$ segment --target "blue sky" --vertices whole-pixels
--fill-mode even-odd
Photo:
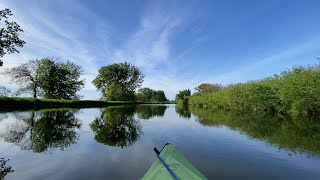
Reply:
[[[151,1],[129,0],[125,1],[65,0],[43,1],[37,0],[1,0],[0,9],[9,8],[13,11],[14,15],[11,19],[18,22],[24,30],[22,37],[26,42],[25,47],[21,49],[19,54],[5,55],[4,60],[4,68],[16,66],[31,59],[47,57],[58,57],[62,59],[68,59],[84,67],[85,88],[81,92],[85,99],[98,99],[100,94],[91,83],[97,73],[99,67],[117,62],[128,61],[139,67],[145,75],[144,87],[164,90],[168,98],[172,99],[179,90],[188,88],[192,90],[201,83],[205,82],[226,84],[258,79],[269,76],[291,67],[299,65],[314,64],[320,62],[315,58],[320,56],[320,1],[269,0],[261,1],[238,0],[178,1],[171,0]],[[12,88],[18,87],[10,82],[7,77],[0,76],[0,84]]]

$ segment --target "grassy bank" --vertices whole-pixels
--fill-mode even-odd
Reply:
[[[123,101],[109,101],[87,100],[68,100],[46,99],[24,98],[1,97],[0,97],[0,110],[18,110],[31,109],[50,108],[71,107],[77,107],[81,108],[92,107],[103,107],[113,105],[139,104],[168,104],[173,102],[164,102],[160,103],[152,102],[145,102]]]
[[[136,102],[128,102],[120,101],[108,102],[104,101],[86,100],[74,101],[76,100],[66,100],[46,99],[24,98],[23,98],[22,98],[0,97],[0,109],[2,110],[23,109],[34,109],[47,108],[68,107],[78,107],[82,108],[87,107],[102,107],[111,105],[128,104],[136,104]]]
[[[217,109],[241,111],[265,111],[282,114],[306,114],[311,115],[320,114],[320,65],[318,65],[303,67],[296,67],[290,70],[284,71],[280,74],[260,80],[229,85],[220,91],[207,94],[203,94],[193,95],[189,97],[189,105],[195,107],[199,107],[207,109]]]

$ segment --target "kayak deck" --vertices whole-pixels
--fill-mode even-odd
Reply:
[[[166,179],[174,179],[174,177],[165,166],[167,165],[179,179],[183,180],[188,179],[197,179],[201,180],[204,179],[208,179],[198,171],[172,144],[166,144],[159,154],[160,158],[159,158],[155,161],[142,179],[142,180],[146,180],[153,179],[151,180]],[[160,159],[161,159],[166,163],[164,164],[162,163]]]

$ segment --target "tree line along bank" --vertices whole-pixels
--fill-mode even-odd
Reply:
[[[196,92],[192,96],[189,90],[180,91],[176,98],[181,104],[207,109],[218,109],[238,111],[265,111],[278,114],[293,114],[316,115],[320,113],[320,64],[313,65],[295,67],[289,70],[285,70],[279,74],[259,80],[251,81],[244,83],[237,83],[224,86],[217,84],[202,84],[196,88]]]

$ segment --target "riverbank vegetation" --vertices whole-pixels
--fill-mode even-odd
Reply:
[[[116,104],[158,103],[172,103],[166,97],[164,91],[160,90],[154,90],[150,88],[142,88],[136,94],[135,90],[141,86],[144,76],[138,68],[128,63],[117,63],[104,67],[99,70],[99,74],[93,82],[97,89],[102,91],[103,96],[102,101],[80,101],[81,95],[76,93],[84,86],[84,79],[80,79],[83,72],[82,67],[69,61],[60,61],[50,58],[44,58],[42,59],[30,60],[30,61],[10,69],[6,69],[5,74],[11,77],[12,81],[20,85],[20,89],[13,91],[10,90],[5,87],[0,87],[0,109],[15,109],[13,108],[23,109],[55,107],[59,106],[66,107],[98,107]],[[31,94],[33,98],[16,98],[23,93],[27,93]]]
[[[189,97],[188,104],[193,107],[198,107],[208,109],[217,109],[241,111],[264,111],[281,114],[299,114],[314,115],[320,113],[320,64],[315,65],[302,67],[302,66],[291,68],[293,69],[284,71],[280,74],[265,78],[261,80],[251,81],[245,83],[231,84],[224,87],[217,91],[209,93],[196,93]]]
[[[191,91],[189,89],[185,89],[185,90],[178,91],[180,92],[176,95],[175,100],[178,106],[188,106],[188,99],[191,94]]]
[[[137,102],[119,101],[112,101],[112,102],[93,100],[67,100],[49,99],[27,98],[20,98],[4,97],[0,97],[0,110],[10,110],[14,109],[18,110],[31,109],[50,108],[57,107],[80,107],[78,108],[85,107],[104,107],[112,105],[131,104],[137,104]]]

